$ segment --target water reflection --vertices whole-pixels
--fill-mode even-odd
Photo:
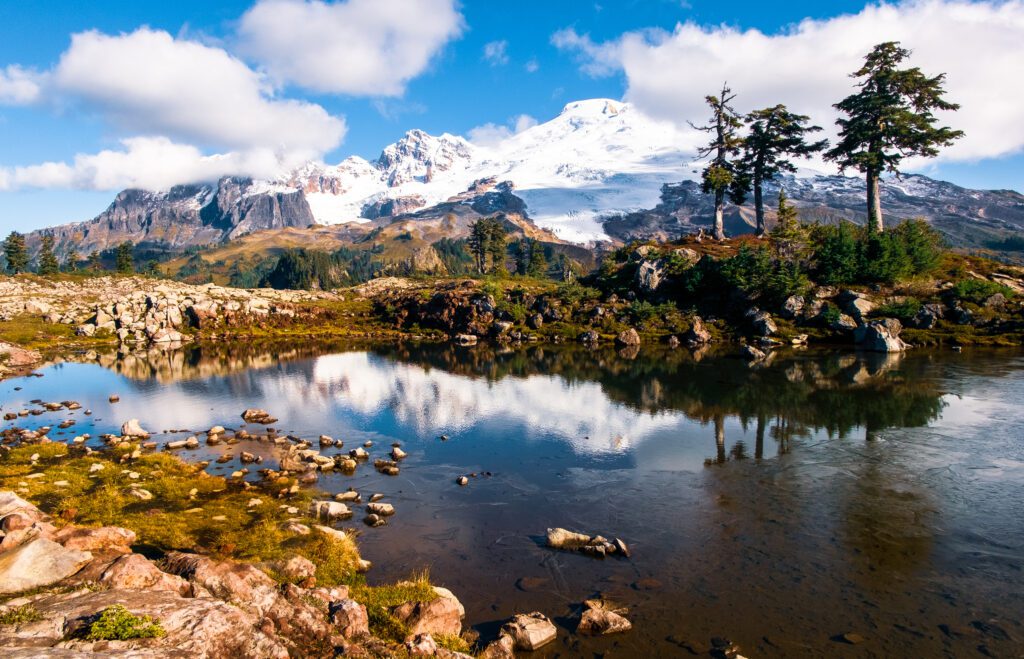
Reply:
[[[984,644],[993,651],[1014,649],[1014,642],[977,636],[952,639],[939,628],[995,621],[1015,639],[1024,638],[1024,595],[1015,585],[1024,566],[1024,520],[1018,512],[1024,480],[1024,362],[1019,353],[911,353],[901,356],[784,352],[753,368],[729,355],[649,349],[623,356],[612,350],[589,352],[576,346],[466,349],[434,344],[294,346],[248,344],[200,346],[127,355],[86,354],[43,371],[45,377],[3,382],[3,409],[32,408],[30,401],[77,399],[96,413],[52,437],[91,432],[96,436],[135,416],[149,429],[239,425],[242,409],[261,406],[280,418],[279,429],[310,439],[323,432],[351,443],[374,439],[374,458],[398,439],[410,456],[395,479],[364,468],[352,476],[325,473],[318,486],[331,493],[348,488],[385,493],[400,511],[385,528],[364,531],[360,547],[377,566],[373,579],[395,579],[429,565],[433,576],[462,596],[470,623],[487,627],[517,611],[542,610],[555,617],[569,615],[569,605],[599,591],[613,594],[630,608],[635,631],[619,638],[575,640],[553,651],[569,655],[674,656],[682,650],[667,637],[701,639],[727,634],[753,656],[856,656],[963,656]],[[636,548],[633,561],[600,561],[546,550],[531,539],[550,525],[623,536]],[[265,442],[201,448],[195,456],[260,452],[272,466],[274,449]],[[829,637],[852,630],[868,637],[862,647],[837,646]],[[455,474],[492,471],[463,489],[453,484]],[[56,414],[16,421],[52,425]],[[527,590],[515,586],[523,576],[543,585]],[[230,473],[238,463],[212,464],[215,473]],[[105,400],[114,391],[122,396],[115,406]]]
[[[788,451],[792,438],[823,432],[830,437],[844,437],[855,432],[869,440],[885,428],[922,426],[937,418],[945,405],[929,359],[883,355],[816,355],[801,351],[778,355],[771,363],[751,368],[742,360],[683,351],[643,351],[624,360],[615,351],[594,352],[575,347],[528,347],[495,351],[484,347],[470,350],[435,344],[396,345],[344,352],[345,346],[212,345],[165,351],[157,349],[135,353],[85,353],[75,359],[95,363],[139,383],[140,388],[155,390],[194,426],[231,420],[215,409],[211,416],[207,404],[245,399],[234,406],[267,406],[299,432],[326,432],[310,425],[309,409],[329,410],[328,424],[340,421],[339,416],[381,423],[423,439],[491,425],[513,430],[528,441],[557,438],[578,454],[594,456],[636,453],[640,444],[682,435],[690,442],[706,428],[714,452],[703,455],[718,463],[748,457],[751,444],[756,460]],[[738,423],[739,430],[729,430],[730,419]]]

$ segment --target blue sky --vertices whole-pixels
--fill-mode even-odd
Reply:
[[[690,23],[708,33],[755,30],[766,35],[791,34],[794,25],[807,18],[827,21],[841,14],[855,15],[864,10],[865,2],[727,2],[665,0],[584,2],[523,1],[511,4],[469,0],[453,6],[461,18],[461,28],[431,51],[428,63],[407,81],[401,94],[378,96],[364,90],[353,93],[319,90],[295,77],[279,81],[272,96],[317,105],[332,117],[343,117],[347,129],[342,141],[317,154],[330,163],[353,153],[370,159],[410,128],[464,134],[485,123],[506,124],[525,114],[542,121],[554,117],[568,101],[597,97],[642,99],[662,97],[645,89],[640,66],[619,53],[624,34],[641,35],[653,27],[671,34],[679,23]],[[239,46],[239,21],[254,2],[118,2],[99,0],[87,3],[51,0],[44,2],[6,3],[0,28],[0,71],[12,64],[37,73],[51,71],[71,44],[71,35],[93,30],[112,36],[132,33],[143,26],[167,32],[178,41],[193,41],[224,50],[260,72],[266,62]],[[125,110],[111,110],[115,102],[91,97],[86,102],[65,93],[44,102],[0,105],[0,168],[13,168],[45,162],[70,162],[76,155],[120,148],[121,139],[158,130],[144,119],[124,118]],[[104,208],[114,196],[111,189],[68,189],[103,187],[91,185],[12,185],[0,194],[0,233],[89,218]],[[971,187],[1024,189],[1024,158],[1014,144],[1008,152],[971,151],[965,158],[929,166],[926,173]],[[584,45],[556,47],[551,36],[567,29],[588,39]],[[194,138],[191,143],[207,154],[222,151],[224,146]],[[709,90],[702,87],[684,91],[698,100]],[[654,112],[676,113],[673,106],[651,104]],[[609,66],[597,66],[606,56],[621,59]],[[484,57],[488,44],[499,44],[490,48],[495,57]],[[174,66],[171,60],[151,66]],[[767,62],[764,77],[772,76]]]

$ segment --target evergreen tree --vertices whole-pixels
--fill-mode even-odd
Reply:
[[[490,271],[505,271],[506,239],[508,234],[501,222],[495,218],[482,218],[470,225],[470,234],[467,240],[467,245],[474,259],[476,269],[479,274],[485,274]]]
[[[807,134],[820,131],[821,127],[808,125],[809,117],[792,113],[782,104],[749,113],[745,119],[749,124],[749,132],[742,142],[742,155],[736,164],[736,171],[731,188],[732,201],[737,204],[742,204],[746,195],[752,187],[756,217],[756,235],[763,236],[766,232],[762,185],[772,180],[782,172],[795,172],[796,168],[787,157],[804,157],[827,148],[827,140],[810,143],[806,141]]]
[[[38,273],[44,276],[55,275],[59,270],[59,266],[58,261],[53,251],[54,245],[54,240],[52,235],[46,234],[41,238],[41,246],[38,261]]]
[[[77,272],[80,259],[80,256],[75,249],[71,249],[65,258],[64,269],[67,272]]]
[[[523,238],[516,242],[515,246],[516,266],[516,274],[524,276],[528,274],[531,254],[531,248],[529,239]]]
[[[158,261],[154,259],[150,259],[146,264],[145,275],[152,277],[160,277],[162,274],[160,270]]]
[[[735,176],[735,159],[740,150],[742,139],[739,134],[742,123],[741,119],[729,104],[736,97],[724,83],[720,96],[710,95],[705,97],[707,105],[711,108],[712,114],[708,124],[701,126],[690,124],[693,128],[713,134],[710,143],[698,150],[698,158],[702,159],[711,156],[711,160],[702,172],[702,189],[705,194],[714,194],[715,204],[714,237],[719,240],[724,240],[724,206],[726,194],[733,185]]]
[[[88,268],[91,272],[98,272],[103,269],[102,259],[100,253],[94,249],[89,255],[87,260]]]
[[[865,174],[867,186],[868,225],[874,231],[883,231],[883,221],[879,193],[879,177],[886,172],[899,173],[899,166],[903,158],[914,156],[934,157],[941,146],[947,146],[964,135],[962,131],[937,126],[933,110],[956,111],[960,106],[943,100],[945,73],[929,78],[917,68],[898,68],[911,52],[900,47],[898,42],[886,42],[878,45],[866,56],[864,65],[851,76],[862,79],[857,84],[860,90],[834,105],[847,117],[838,119],[840,141],[825,155],[842,169],[853,168]]]
[[[24,236],[13,230],[4,241],[3,247],[7,263],[7,268],[10,273],[15,274],[21,273],[27,270],[29,259],[25,244]]]
[[[801,224],[798,217],[797,209],[789,203],[784,190],[780,188],[777,212],[778,221],[770,234],[770,239],[776,253],[781,260],[801,264],[808,257],[809,243],[809,233],[808,228]]]
[[[534,240],[531,245],[530,258],[527,271],[530,276],[541,278],[547,276],[548,267],[548,263],[545,255],[543,246]]]
[[[131,242],[125,241],[118,245],[116,249],[116,271],[120,274],[130,274],[134,272],[133,255],[133,246]]]

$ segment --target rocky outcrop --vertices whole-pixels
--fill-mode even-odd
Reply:
[[[49,539],[42,537],[37,537],[19,546],[0,553],[0,593],[15,593],[54,584],[76,573],[93,558],[91,552],[68,549]]]
[[[188,340],[194,331],[269,321],[287,321],[296,316],[296,303],[317,299],[335,299],[331,293],[265,289],[251,290],[222,287],[211,284],[195,286],[173,281],[146,279],[141,277],[121,278],[101,277],[78,282],[16,279],[0,279],[0,319],[4,320],[26,314],[39,317],[48,322],[74,326],[78,335],[87,337],[102,336],[116,337],[122,343],[176,344]],[[33,353],[15,350],[14,355],[21,362],[34,360]]]
[[[188,247],[216,244],[259,230],[311,226],[315,221],[303,192],[286,186],[266,184],[240,178],[223,178],[215,185],[193,185],[177,186],[166,192],[151,192],[140,190],[126,190],[120,193],[106,210],[92,220],[45,229],[28,234],[26,242],[31,250],[36,250],[43,234],[54,236],[56,253],[62,255],[74,250],[81,255],[111,249],[126,241],[153,249],[178,250]]]

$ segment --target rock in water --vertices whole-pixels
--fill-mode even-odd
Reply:
[[[601,635],[607,635],[629,631],[632,627],[631,623],[621,615],[611,610],[600,607],[586,609],[582,615],[576,633],[596,636]]]
[[[591,537],[587,535],[566,530],[562,528],[549,528],[547,531],[547,543],[549,547],[560,549],[568,549],[572,550],[581,548],[591,542]]]
[[[901,352],[907,349],[907,344],[900,339],[899,335],[902,330],[902,325],[897,319],[889,318],[874,320],[865,325],[858,327],[854,330],[854,341],[861,349],[876,352]]]
[[[513,639],[515,649],[523,651],[533,651],[555,640],[557,636],[557,629],[548,618],[538,611],[527,614],[517,614],[509,621],[504,624],[501,629],[501,634],[509,636]]]
[[[142,428],[138,419],[130,419],[122,424],[121,431],[122,436],[129,437],[138,437],[145,438],[149,437],[149,433]]]
[[[0,554],[0,594],[13,593],[50,585],[74,574],[93,558],[91,552],[67,549],[54,541],[39,537],[16,548]]]

